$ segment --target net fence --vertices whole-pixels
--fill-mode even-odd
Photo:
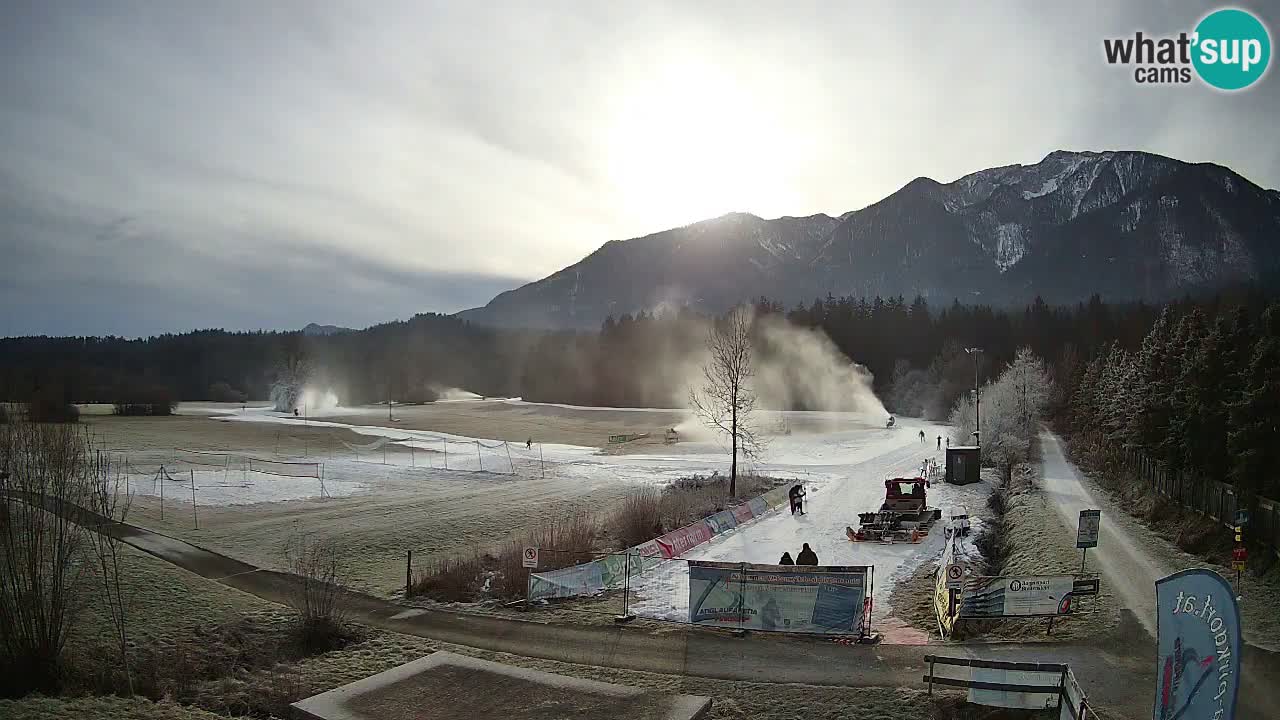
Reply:
[[[322,464],[313,462],[282,461],[251,458],[246,458],[247,468],[250,472],[254,472],[286,477],[299,477],[320,479],[322,475]]]

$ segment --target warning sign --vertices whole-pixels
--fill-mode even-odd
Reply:
[[[536,569],[538,566],[538,548],[534,547],[527,547],[523,548],[522,565],[525,568],[532,568]]]
[[[964,566],[958,563],[954,563],[947,566],[946,570],[947,584],[948,589],[959,589],[963,588]]]

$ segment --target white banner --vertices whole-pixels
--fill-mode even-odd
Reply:
[[[1068,614],[1072,612],[1074,604],[1074,575],[1057,576],[1021,576],[977,578],[970,583],[961,603],[960,616],[967,618],[1023,617],[1050,616]]]

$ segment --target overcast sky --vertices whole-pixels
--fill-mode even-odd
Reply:
[[[1178,2],[981,3],[825,2],[601,2],[233,1],[5,1],[0,17],[0,334],[147,334],[201,327],[296,328],[312,321],[360,327],[425,311],[455,312],[573,263],[609,239],[625,239],[737,210],[767,216],[840,213],[873,203],[919,175],[946,182],[983,167],[1037,161],[1054,149],[1139,149],[1229,166],[1264,187],[1280,187],[1280,82],[1274,70],[1250,91],[1227,95],[1199,86],[1142,87],[1102,59],[1102,38],[1188,30],[1213,4]],[[1280,10],[1244,1],[1277,34]]]

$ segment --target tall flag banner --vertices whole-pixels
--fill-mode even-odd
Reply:
[[[1203,569],[1188,569],[1158,580],[1155,585],[1157,600],[1157,682],[1153,720],[1233,720],[1239,682],[1241,638],[1238,609],[1231,586],[1218,573]]]

